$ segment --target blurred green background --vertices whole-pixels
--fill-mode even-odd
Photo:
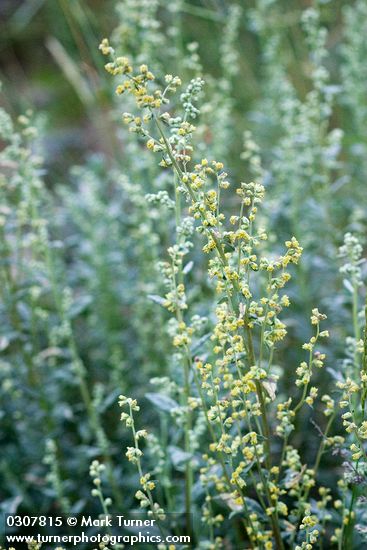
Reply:
[[[0,43],[0,77],[5,92],[1,100],[11,112],[18,113],[30,107],[47,114],[45,121],[47,127],[46,160],[49,169],[62,176],[66,168],[94,151],[102,151],[108,154],[114,154],[113,132],[102,131],[108,129],[108,110],[111,86],[103,70],[103,60],[97,47],[101,39],[111,34],[116,22],[115,2],[111,0],[2,0],[0,7],[1,32]],[[249,15],[256,5],[254,0],[234,2],[241,7],[239,36],[236,45],[240,54],[239,63],[239,74],[234,88],[235,112],[233,127],[237,140],[231,160],[236,164],[241,146],[241,131],[252,125],[258,102],[264,93],[264,74],[261,38],[251,22]],[[199,43],[199,52],[205,73],[217,78],[220,74],[219,57],[220,35],[230,2],[217,0],[181,2],[180,39],[184,45],[195,41]],[[291,80],[302,99],[309,89],[307,54],[300,26],[301,12],[312,4],[306,0],[278,0],[277,12],[270,22],[272,29],[282,35],[282,59]],[[335,0],[331,2],[320,2],[322,9],[322,23],[329,28],[328,47],[331,55],[327,65],[333,76],[338,78],[339,47],[342,39],[342,7],[351,3],[345,0]],[[170,9],[171,2],[161,1],[159,11],[163,32],[167,33],[171,16]],[[336,110],[333,124],[339,126],[343,115]],[[167,38],[173,43],[177,38]],[[101,118],[104,122],[101,129]]]
[[[365,246],[366,229],[367,131],[367,2],[363,0],[186,0],[0,0],[0,103],[14,120],[31,107],[40,137],[23,145],[23,124],[15,122],[14,141],[5,152],[1,199],[6,207],[0,245],[3,264],[11,282],[0,303],[2,348],[0,374],[4,422],[0,435],[3,447],[0,468],[6,498],[3,511],[14,505],[27,513],[37,504],[45,512],[71,506],[76,510],[99,509],[91,500],[88,466],[97,457],[109,464],[109,474],[117,481],[108,485],[133,505],[137,479],[122,459],[122,448],[132,442],[118,419],[117,395],[122,392],[142,400],[141,425],[158,434],[167,457],[160,496],[163,502],[170,489],[175,507],[182,506],[182,470],[171,458],[170,442],[181,445],[182,429],[166,411],[156,410],[145,394],[152,391],[151,377],[169,376],[160,390],[179,400],[183,374],[167,330],[169,314],[147,296],[166,293],[157,264],[166,258],[175,230],[172,212],[149,193],[172,192],[172,177],[159,169],[157,160],[121,124],[121,112],[134,108],[126,97],[116,98],[113,79],[104,70],[105,59],[97,48],[102,38],[109,37],[120,55],[128,55],[135,65],[146,62],[160,78],[166,73],[179,74],[185,85],[199,73],[206,81],[195,146],[198,155],[223,161],[234,183],[262,177],[267,193],[259,218],[269,231],[266,254],[277,255],[288,238],[295,234],[304,248],[303,260],[288,288],[292,306],[282,317],[288,328],[288,335],[275,354],[274,366],[284,372],[278,398],[294,394],[294,371],[305,356],[301,345],[310,337],[309,316],[313,306],[329,314],[331,337],[327,347],[328,370],[318,371],[313,382],[322,390],[335,392],[335,380],[344,375],[353,362],[352,296],[339,271],[342,262],[337,253],[347,231],[355,232]],[[209,332],[215,322],[216,297],[207,275],[207,257],[201,254],[202,241],[195,233],[191,256],[195,267],[187,276],[190,312],[208,316]],[[304,453],[304,462],[312,462],[319,441],[310,416],[324,423],[320,403],[300,418],[293,444]],[[321,467],[320,477],[332,486],[345,455],[329,452]],[[22,165],[22,147],[30,147],[29,164],[19,174],[13,173],[14,159]],[[362,328],[365,287],[357,288],[358,322]],[[94,405],[88,410],[77,388],[85,383]],[[224,201],[228,211],[236,211],[236,194],[227,192]],[[153,441],[145,456],[155,469],[157,452]],[[198,341],[198,353],[210,353],[210,342]],[[29,373],[33,368],[41,383],[29,384]],[[80,359],[85,368],[78,382],[75,371]],[[39,151],[45,160],[42,166],[32,159]],[[44,224],[48,229],[47,239],[38,231]]]

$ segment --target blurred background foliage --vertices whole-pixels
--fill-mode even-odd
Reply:
[[[168,374],[179,386],[182,381],[172,359],[166,312],[146,296],[164,292],[155,265],[170,244],[171,214],[156,199],[146,200],[146,194],[170,188],[172,183],[122,127],[120,107],[97,44],[109,35],[119,53],[148,64],[159,73],[179,74],[185,82],[202,73],[207,84],[198,131],[198,151],[225,162],[232,180],[245,181],[262,174],[268,192],[263,220],[270,230],[269,248],[276,252],[280,243],[294,233],[305,249],[302,264],[289,293],[293,303],[287,322],[289,333],[285,345],[278,351],[277,362],[293,370],[301,355],[300,347],[309,335],[308,318],[312,307],[319,306],[332,320],[332,340],[328,350],[329,364],[334,372],[346,362],[345,338],[354,334],[348,320],[351,299],[339,273],[338,249],[346,231],[358,232],[363,242],[366,231],[367,122],[366,69],[367,2],[360,0],[319,0],[315,14],[304,18],[305,10],[316,3],[305,0],[172,0],[1,0],[0,56],[1,104],[13,119],[31,109],[27,122],[15,122],[14,133],[3,131],[2,142],[11,144],[2,161],[7,185],[2,185],[2,213],[8,221],[2,227],[2,259],[4,271],[1,332],[3,411],[1,471],[5,496],[4,510],[11,506],[30,511],[36,502],[42,512],[72,503],[74,510],[91,507],[89,482],[78,485],[93,458],[102,456],[109,466],[110,486],[118,503],[120,488],[133,500],[135,481],[127,476],[120,452],[127,436],[117,422],[116,397],[121,392],[141,397],[151,389],[150,378]],[[193,313],[207,314],[212,294],[200,253],[191,252],[195,267],[189,275]],[[167,419],[161,410],[154,416],[143,406],[144,421],[167,435]],[[334,373],[320,374],[316,384],[327,388]],[[298,445],[311,457],[315,449],[301,438],[301,428]],[[34,124],[39,133],[34,139],[21,128]],[[176,464],[170,462],[165,471],[167,487]],[[310,430],[309,417],[305,414],[303,430]],[[24,170],[13,175],[14,162]],[[287,378],[281,392],[288,393]],[[325,479],[331,472],[324,466]]]
[[[69,165],[93,151],[102,151],[108,154],[113,153],[113,137],[100,128],[99,123],[109,103],[108,95],[111,89],[102,70],[103,62],[96,46],[102,38],[113,30],[116,17],[116,3],[112,0],[95,1],[77,0],[26,0],[3,0],[0,7],[1,33],[0,52],[1,76],[9,107],[14,114],[31,107],[47,113],[47,151],[46,160],[49,168],[62,175],[66,166],[57,162],[60,157]],[[303,99],[310,87],[307,50],[300,26],[301,13],[312,3],[306,0],[280,1],[265,14],[267,19],[261,33],[251,14],[257,2],[249,0],[237,3],[243,11],[238,16],[239,29],[237,43],[239,58],[238,76],[233,91],[233,98],[236,124],[232,125],[234,135],[231,167],[236,168],[243,129],[253,125],[258,113],[259,98],[267,93],[266,64],[264,57],[264,30],[266,41],[270,36],[267,30],[281,37],[282,44],[277,54],[299,96]],[[179,17],[181,47],[193,42],[199,42],[199,53],[204,73],[219,79],[223,67],[220,63],[221,33],[231,2],[210,0],[206,2],[181,2],[178,16],[174,15],[175,3],[161,1],[156,11],[162,30],[167,36],[167,43],[173,48],[178,38],[170,35],[172,18]],[[344,0],[322,3],[322,22],[330,31],[327,45],[330,55],[327,65],[335,80],[340,80],[340,48],[343,37],[343,7],[351,3]],[[340,127],[344,114],[339,110],[333,113],[333,126]],[[121,6],[120,11],[123,21],[125,7]],[[170,65],[168,58],[162,61],[163,65]]]

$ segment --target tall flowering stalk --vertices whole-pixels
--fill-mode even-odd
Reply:
[[[366,483],[367,463],[367,455],[365,447],[367,436],[366,401],[367,390],[366,351],[366,324],[364,330],[361,329],[361,315],[360,291],[363,286],[363,280],[362,267],[365,261],[362,257],[363,248],[357,237],[351,233],[347,233],[344,238],[344,242],[339,251],[339,257],[345,261],[340,270],[344,277],[343,283],[351,298],[352,321],[351,336],[347,337],[346,345],[347,355],[343,364],[344,368],[342,378],[336,382],[340,392],[339,405],[342,412],[341,416],[346,435],[345,441],[346,447],[343,451],[345,472],[344,477],[341,481],[341,498],[338,504],[342,517],[341,527],[336,529],[333,538],[340,549],[353,544],[355,527],[365,538],[366,528],[366,522],[360,507],[365,497],[363,488]]]
[[[242,511],[241,520],[249,544],[254,548],[284,548],[284,543],[296,544],[296,548],[312,548],[329,518],[325,511],[329,501],[327,488],[320,487],[318,515],[310,508],[309,495],[316,483],[316,476],[325,448],[336,443],[328,434],[334,415],[329,418],[313,467],[302,464],[299,454],[292,444],[292,434],[297,414],[306,405],[312,408],[318,396],[318,389],[310,384],[314,368],[323,368],[325,353],[317,349],[329,332],[320,329],[320,323],[327,318],[315,308],[312,312],[311,323],[315,328],[315,334],[302,347],[308,354],[308,360],[301,363],[297,371],[296,387],[302,389],[299,398],[283,401],[278,394],[278,377],[273,366],[274,348],[286,335],[286,327],[279,317],[280,312],[291,303],[282,290],[291,277],[288,268],[299,261],[303,249],[294,237],[285,243],[285,252],[279,257],[264,257],[261,253],[262,242],[268,240],[265,230],[256,226],[258,207],[264,196],[264,187],[260,181],[240,184],[236,191],[239,201],[239,213],[227,219],[221,207],[222,192],[231,186],[221,161],[194,160],[193,136],[195,129],[192,120],[200,113],[195,101],[201,96],[202,79],[193,79],[180,97],[184,115],[168,112],[169,96],[182,84],[178,77],[166,75],[163,88],[158,85],[154,76],[146,65],[141,65],[136,72],[126,57],[118,57],[106,38],[100,45],[103,54],[112,57],[105,69],[120,80],[115,90],[118,95],[128,93],[135,97],[136,105],[142,114],[123,113],[123,119],[131,131],[145,140],[147,148],[161,156],[160,167],[173,170],[175,181],[176,229],[179,223],[183,206],[180,197],[184,197],[189,213],[197,223],[197,230],[206,239],[202,251],[209,255],[209,277],[215,281],[218,297],[216,320],[207,354],[193,358],[190,349],[192,328],[185,323],[183,317],[187,302],[182,276],[182,260],[187,250],[180,240],[169,250],[171,264],[165,264],[164,273],[170,291],[160,303],[176,315],[174,342],[184,360],[185,430],[186,436],[190,433],[193,414],[199,410],[203,411],[207,427],[207,435],[211,440],[202,456],[201,479],[207,494],[203,511],[203,520],[208,526],[211,548],[221,547],[221,539],[214,536],[214,531],[224,520],[223,515],[215,515],[213,509],[213,491],[234,512]],[[193,504],[190,495],[193,471],[190,466],[186,471],[186,510],[188,514]],[[251,495],[255,495],[262,512],[251,510]],[[324,395],[321,400],[326,403],[325,415],[329,416],[331,399]],[[278,457],[279,438],[284,444]],[[190,453],[189,438],[185,450]]]

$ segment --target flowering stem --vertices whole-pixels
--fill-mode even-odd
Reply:
[[[255,380],[256,392],[260,407],[262,420],[264,441],[266,451],[265,456],[265,462],[268,469],[271,469],[271,459],[270,430],[267,416],[266,403],[262,386],[259,380]],[[156,115],[154,114],[154,119],[158,130],[165,146],[166,151],[171,161],[177,176],[188,192],[193,203],[197,202],[195,193],[189,184],[185,181],[183,172],[174,156],[171,146],[166,137],[163,131]],[[245,325],[245,335],[247,343],[248,361],[250,367],[256,365],[256,360],[253,345],[251,330],[247,322]],[[221,243],[215,231],[209,231],[210,235],[214,242],[217,253],[223,267],[228,267],[228,262]],[[234,311],[238,311],[240,302],[239,296],[241,292],[238,282],[235,279],[232,283],[234,292],[234,296],[227,290],[228,299]],[[275,511],[271,516],[271,521],[276,542],[277,548],[281,550],[284,548],[283,542],[281,536],[277,514]],[[201,214],[202,217],[205,221],[205,215]]]
[[[191,353],[186,345],[183,364],[184,370],[184,405],[186,409],[185,431],[184,440],[185,452],[190,456],[191,450],[190,434],[192,422],[191,411],[189,406],[190,386]],[[186,521],[186,528],[189,535],[192,536],[191,507],[191,496],[193,480],[193,473],[191,463],[191,459],[187,459],[185,469],[185,499]],[[178,177],[176,172],[174,172],[175,198],[176,237],[179,244],[180,236],[179,229],[181,222],[181,196],[178,187]],[[182,261],[180,261],[177,275],[179,284],[183,283],[183,278]],[[183,316],[181,310],[177,304],[176,309],[176,317],[179,324],[183,322]],[[173,266],[173,276],[175,279],[175,271]],[[174,279],[175,286],[177,285]]]
[[[366,294],[365,311],[365,321],[363,343],[362,369],[365,374],[367,371],[367,296]],[[365,412],[367,392],[366,384],[367,383],[363,382],[363,387],[361,399],[361,405],[363,421],[365,418]]]

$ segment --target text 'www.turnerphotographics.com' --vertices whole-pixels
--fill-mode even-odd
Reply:
[[[101,515],[97,516],[85,515],[53,516],[41,516],[13,515],[7,514],[5,520],[5,537],[6,544],[36,543],[41,544],[65,544],[75,547],[82,547],[89,544],[109,544],[117,549],[128,546],[150,545],[157,546],[162,544],[171,546],[184,544],[186,547],[190,547],[190,535],[174,535],[174,527],[179,518],[180,514],[172,514],[167,517],[164,522],[157,523],[156,519],[150,518],[141,514],[132,516],[118,515]]]

